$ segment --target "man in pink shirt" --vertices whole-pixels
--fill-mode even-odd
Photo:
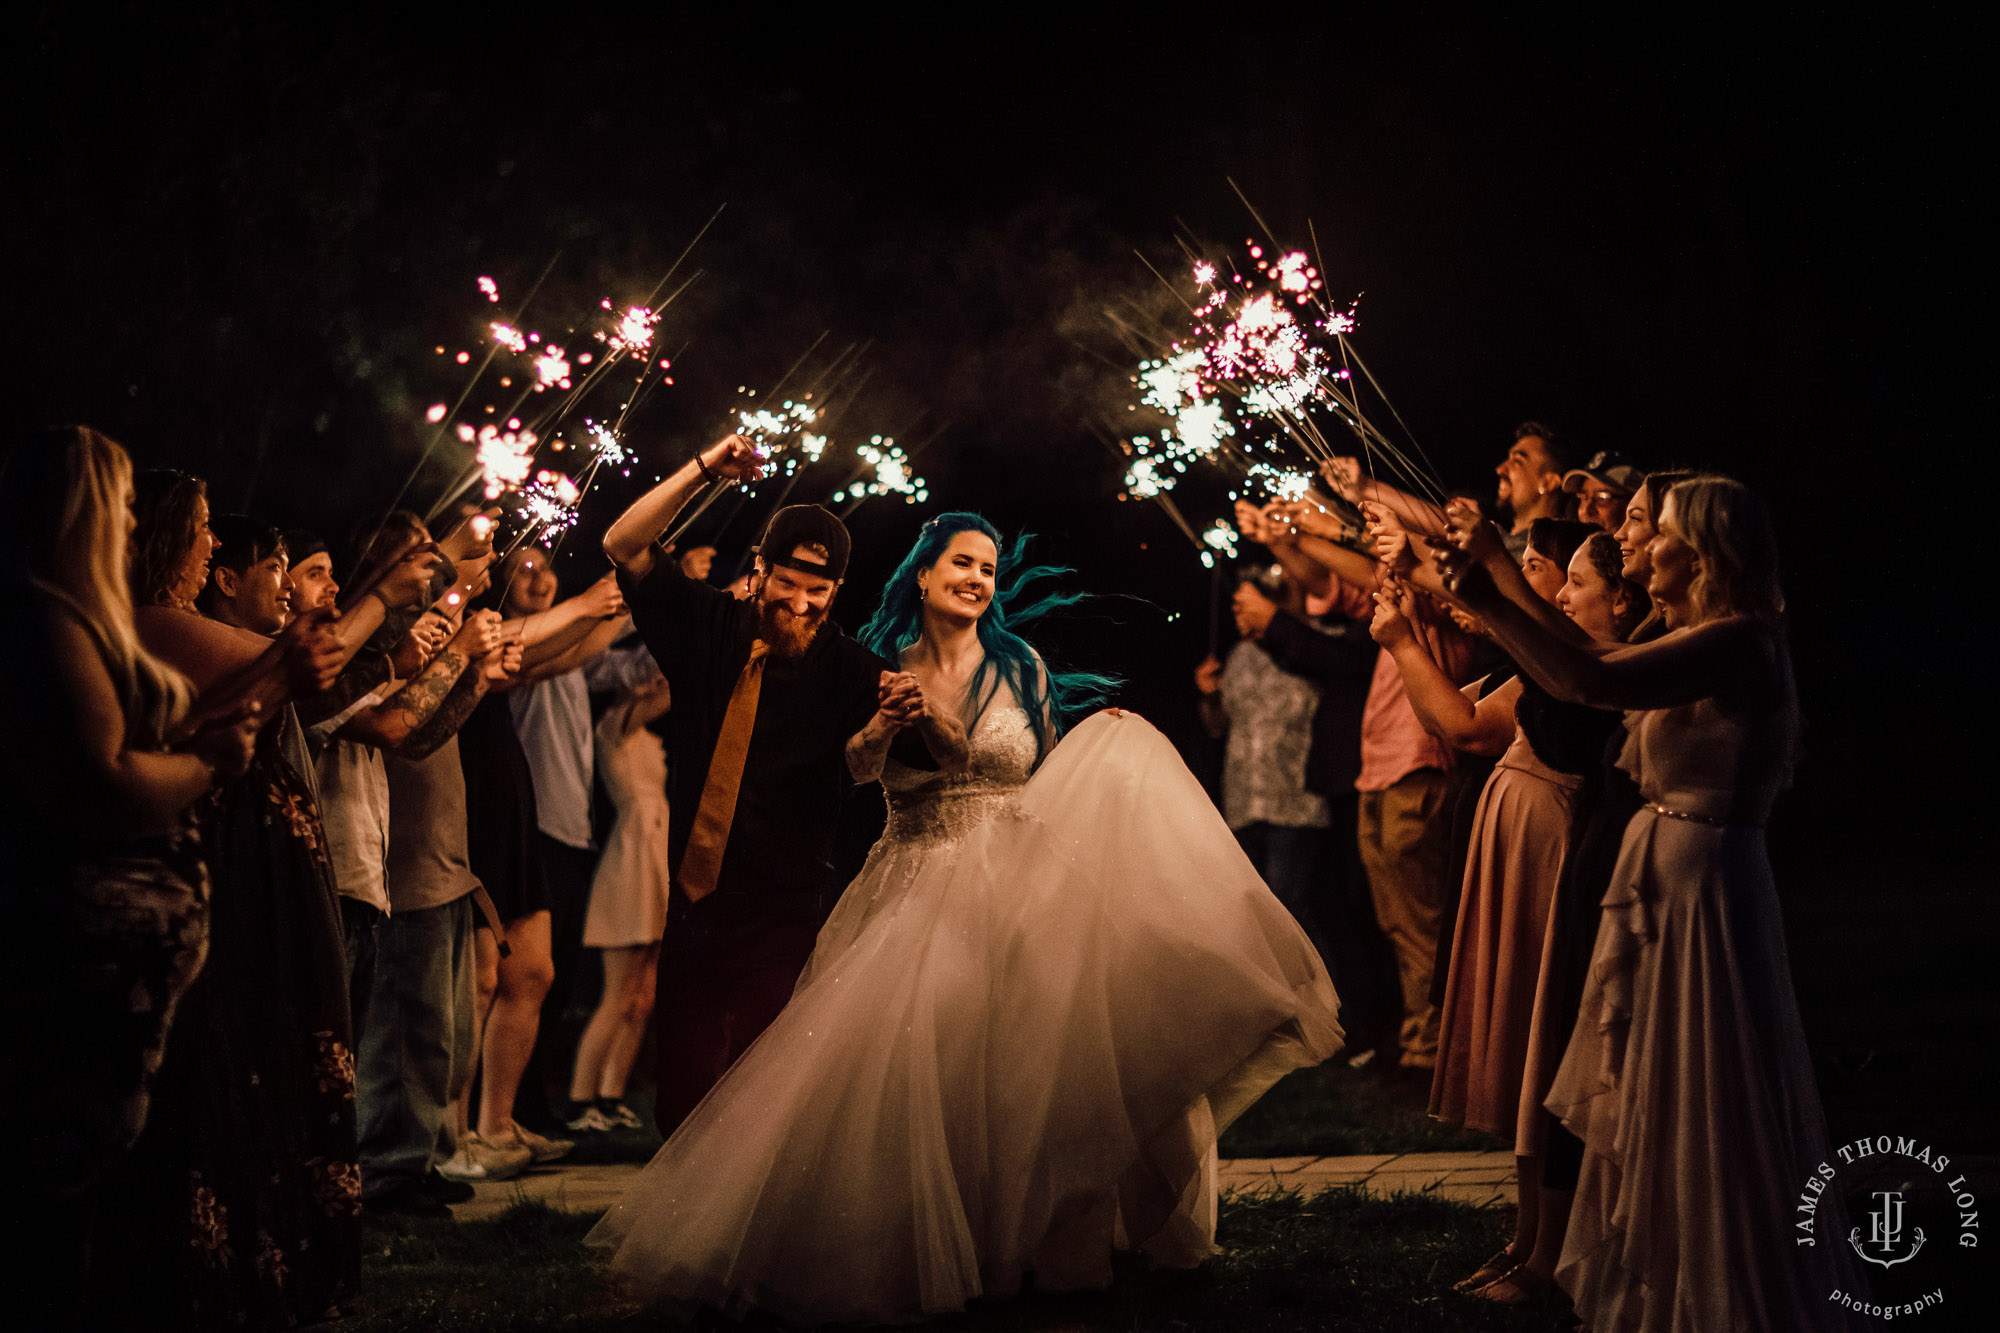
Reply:
[[[1452,752],[1425,729],[1405,696],[1401,674],[1390,654],[1379,654],[1362,718],[1358,843],[1377,918],[1395,954],[1404,1006],[1399,1041],[1402,1066],[1426,1071],[1435,1066],[1439,1016],[1431,994],[1450,837],[1445,802]],[[1268,518],[1243,505],[1238,512],[1246,535],[1269,546],[1288,574],[1315,596],[1327,598],[1342,615],[1370,619],[1379,568],[1373,560],[1331,540],[1339,525],[1311,504],[1284,507]],[[1453,680],[1462,680],[1471,654],[1466,637],[1442,617],[1426,618],[1421,628],[1433,656]]]

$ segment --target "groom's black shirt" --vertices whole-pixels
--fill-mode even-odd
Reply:
[[[702,915],[734,915],[753,906],[747,899],[784,895],[817,895],[829,902],[838,885],[833,858],[842,799],[852,783],[845,761],[845,742],[868,722],[877,708],[879,673],[889,665],[846,635],[828,618],[801,660],[766,660],[752,736],[716,890],[694,907]],[[620,570],[618,579],[638,631],[669,681],[669,849],[676,880],[730,696],[748,658],[757,627],[757,605],[685,576],[674,557],[655,548],[653,568],[641,579]],[[690,906],[676,893],[675,911],[686,913]]]

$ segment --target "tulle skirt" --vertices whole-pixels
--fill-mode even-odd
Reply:
[[[634,1296],[710,1303],[734,1314],[753,1305],[794,1320],[901,1320],[958,1309],[975,1296],[1013,1294],[1030,1272],[1044,1290],[1106,1285],[1114,1248],[1143,1249],[1164,1263],[1191,1267],[1213,1251],[1215,1135],[1284,1073],[1325,1059],[1339,1049],[1338,998],[1311,942],[1254,872],[1209,800],[1162,735],[1132,714],[1101,713],[1075,729],[1034,777],[966,835],[880,843],[832,915],[792,1002],[681,1127],[591,1235]]]

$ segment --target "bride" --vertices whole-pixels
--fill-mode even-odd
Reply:
[[[733,1315],[754,1307],[797,1321],[896,1320],[956,1310],[980,1295],[1013,1295],[1030,1273],[1042,1290],[1108,1286],[1113,1249],[1140,1249],[1162,1264],[1191,1267],[1214,1250],[1216,1135],[1285,1072],[1327,1059],[1341,1044],[1335,991],[1308,939],[1260,880],[1170,743],[1134,714],[1101,711],[1056,744],[1065,697],[1098,681],[1052,674],[1013,628],[1062,598],[1010,613],[1010,602],[1041,569],[1015,576],[1025,539],[1003,558],[998,531],[974,513],[933,518],[895,573],[861,639],[914,675],[926,704],[879,765],[889,807],[887,830],[825,924],[792,1001],[681,1126],[590,1235],[635,1296],[707,1303]]]

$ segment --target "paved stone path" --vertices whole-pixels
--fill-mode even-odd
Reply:
[[[1510,1152],[1439,1152],[1331,1157],[1300,1157],[1223,1160],[1218,1178],[1224,1193],[1265,1189],[1296,1190],[1308,1195],[1330,1188],[1356,1186],[1382,1196],[1408,1192],[1431,1192],[1440,1197],[1479,1206],[1493,1206],[1511,1202],[1515,1160]],[[639,1164],[540,1167],[512,1181],[476,1186],[476,1199],[452,1209],[459,1220],[492,1218],[523,1197],[570,1210],[601,1212],[615,1202],[640,1170]]]

